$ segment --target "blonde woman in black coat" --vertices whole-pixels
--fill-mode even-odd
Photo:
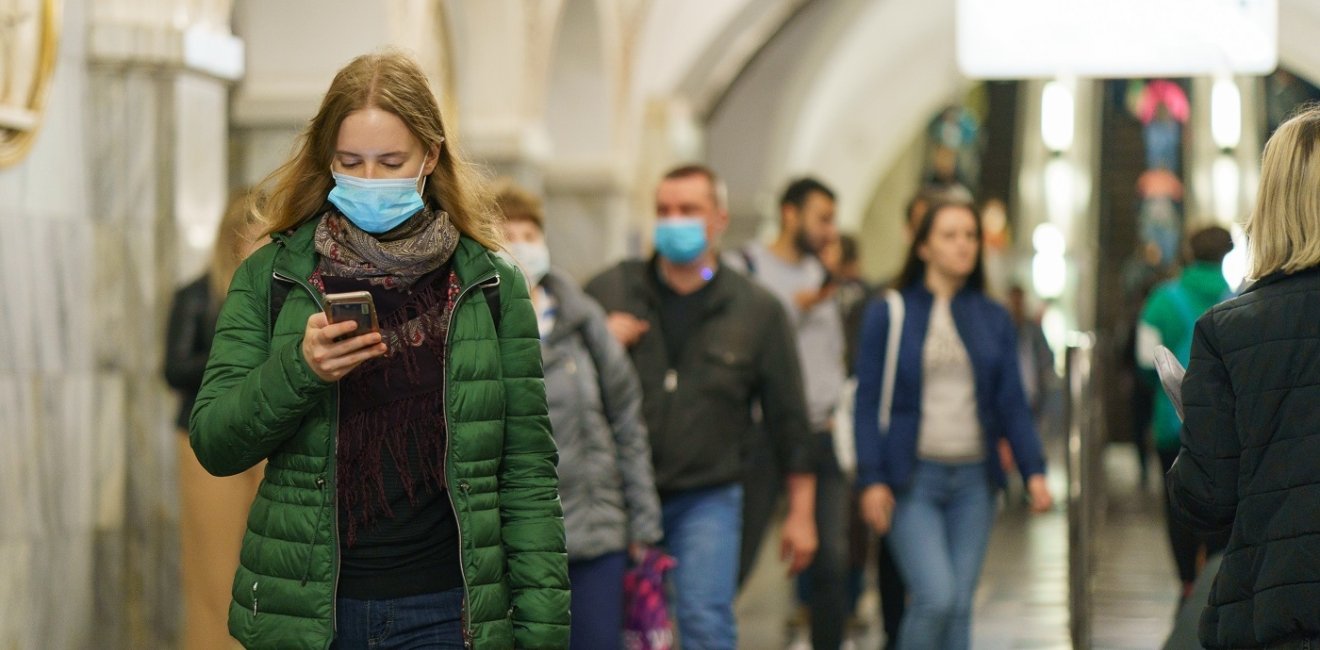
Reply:
[[[1320,648],[1320,469],[1320,108],[1301,112],[1280,127],[1266,145],[1256,208],[1246,224],[1254,283],[1238,297],[1218,305],[1197,322],[1182,392],[1186,416],[1179,455],[1168,476],[1174,514],[1204,532],[1232,531],[1215,583],[1201,616],[1200,641],[1208,648]]]

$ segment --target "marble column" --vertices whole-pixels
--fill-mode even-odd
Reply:
[[[99,22],[92,25],[89,75],[90,103],[100,109],[89,115],[90,174],[94,209],[93,303],[98,325],[111,334],[93,339],[98,371],[111,386],[119,430],[110,434],[124,453],[114,489],[123,501],[117,517],[102,528],[97,560],[98,627],[116,629],[126,647],[169,647],[178,636],[180,619],[178,561],[175,399],[161,381],[164,332],[172,292],[204,272],[228,192],[227,131],[228,84],[242,71],[242,48],[223,25],[195,25],[180,31],[169,23]],[[202,39],[204,53],[195,55],[194,39]]]
[[[27,157],[0,172],[0,291],[6,305],[0,312],[0,537],[0,648],[81,648],[115,644],[113,630],[98,629],[94,585],[102,523],[119,519],[122,498],[105,498],[123,475],[122,421],[115,393],[123,386],[98,370],[94,341],[105,332],[97,326],[93,296],[96,276],[94,218],[88,198],[84,128],[87,94],[85,48],[86,2],[64,1],[61,44],[42,126]]]
[[[0,286],[8,306],[0,311],[0,571],[0,648],[165,648],[175,646],[180,628],[174,414],[178,404],[161,379],[163,331],[172,290],[201,271],[227,191],[227,85],[242,69],[241,43],[228,34],[226,3],[65,0],[63,4],[63,40],[43,130],[28,159],[0,173]]]

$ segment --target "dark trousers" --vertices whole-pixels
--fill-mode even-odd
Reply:
[[[848,616],[851,612],[849,592],[850,558],[850,539],[849,530],[851,503],[850,488],[838,465],[834,451],[832,433],[817,433],[816,437],[816,489],[815,512],[819,547],[812,564],[799,578],[799,593],[810,612],[812,646],[816,650],[837,650],[842,643]]]
[[[785,488],[784,471],[776,459],[773,442],[763,426],[758,424],[750,433],[743,460],[743,511],[738,578],[738,587],[741,588],[753,567],[767,528],[773,518]]]
[[[569,562],[569,576],[571,588],[571,609],[573,613],[570,631],[570,648],[574,650],[613,650],[621,647],[624,602],[623,581],[628,560],[626,551],[618,551],[587,560]]]
[[[1137,456],[1139,471],[1139,482],[1143,488],[1147,486],[1149,472],[1148,460],[1152,444],[1151,439],[1150,426],[1153,418],[1154,402],[1154,390],[1137,371],[1133,370],[1132,375],[1131,415],[1132,419],[1132,426],[1131,433]]]

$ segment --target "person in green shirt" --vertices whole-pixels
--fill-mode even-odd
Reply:
[[[1144,378],[1155,387],[1152,427],[1157,451],[1166,475],[1179,451],[1182,424],[1171,401],[1160,387],[1154,363],[1155,349],[1161,345],[1170,349],[1184,366],[1189,362],[1192,334],[1196,320],[1216,304],[1230,297],[1232,292],[1222,273],[1222,260],[1234,247],[1229,231],[1217,226],[1210,226],[1197,231],[1189,239],[1191,261],[1177,277],[1157,286],[1146,301],[1138,323],[1136,349],[1137,362]],[[1190,594],[1199,569],[1198,564],[1202,548],[1208,545],[1208,550],[1223,546],[1215,541],[1201,539],[1185,526],[1178,523],[1166,512],[1169,539],[1183,589],[1183,599]],[[1166,509],[1169,504],[1166,490]]]

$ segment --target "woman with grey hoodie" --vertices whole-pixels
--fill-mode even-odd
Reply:
[[[641,413],[642,391],[627,352],[608,332],[604,311],[568,276],[551,268],[544,232],[544,221],[539,199],[508,181],[501,183],[496,201],[504,216],[505,246],[527,276],[539,325],[549,414],[559,453],[560,496],[565,518],[572,597],[571,649],[619,649],[623,623],[623,577],[630,557],[639,562],[649,546],[662,538],[660,502],[654,484],[648,435]]]

